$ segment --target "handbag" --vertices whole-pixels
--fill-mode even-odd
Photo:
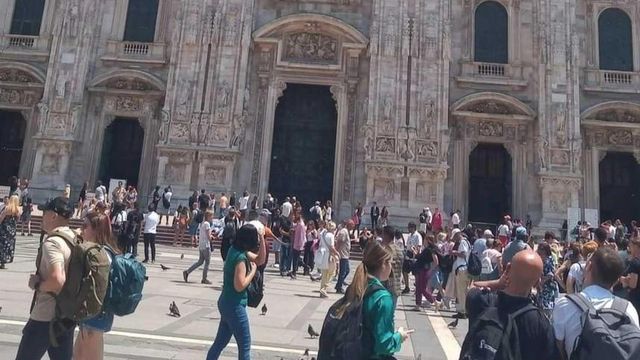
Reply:
[[[249,307],[256,308],[261,303],[264,296],[264,292],[262,279],[262,274],[260,271],[256,271],[253,278],[246,289],[247,293],[247,304]],[[251,268],[251,262],[248,260],[246,260],[247,273],[249,273]]]
[[[314,258],[316,265],[319,269],[326,269],[328,266],[330,253],[327,248],[320,245],[321,240],[326,246],[325,237],[324,233],[318,241],[318,248],[315,252],[314,254]]]

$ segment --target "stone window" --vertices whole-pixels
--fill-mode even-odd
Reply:
[[[129,0],[128,5],[126,22],[123,40],[125,41],[148,42],[154,42],[159,0]]]
[[[630,18],[625,11],[615,8],[608,8],[601,13],[598,19],[599,66],[601,70],[628,71],[633,71],[632,23]]]
[[[10,31],[11,34],[37,36],[40,34],[40,30],[44,8],[45,0],[16,0],[13,15]]]
[[[487,1],[480,4],[475,10],[474,25],[474,61],[479,62],[498,63],[507,64],[509,59],[508,50],[508,14],[504,6],[497,2],[493,1]]]

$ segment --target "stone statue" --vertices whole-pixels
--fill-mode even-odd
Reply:
[[[390,119],[392,115],[392,108],[391,99],[387,97],[387,98],[384,99],[383,104],[383,114],[385,119]]]
[[[249,87],[246,87],[244,91],[243,108],[243,112],[248,112],[250,104],[250,91]]]
[[[162,109],[160,113],[161,119],[161,123],[159,129],[159,141],[161,144],[165,144],[168,142],[168,138],[170,123],[170,111],[167,109]]]
[[[536,143],[537,151],[537,155],[540,165],[541,170],[546,168],[546,150],[548,147],[548,141],[541,136],[539,136]]]
[[[426,137],[429,138],[431,137],[432,129],[434,125],[435,108],[435,104],[433,100],[434,99],[430,99],[425,102],[425,120],[424,124]]]
[[[229,102],[230,92],[229,85],[226,81],[221,84],[219,97],[220,101],[220,107],[224,107],[228,106]]]
[[[441,141],[440,162],[446,164],[448,160],[449,151],[449,147],[451,138],[451,130],[449,129],[443,129],[442,132]]]
[[[364,139],[364,143],[365,159],[370,160],[372,157],[373,152],[374,148],[374,138],[373,129],[369,128],[366,128],[365,133]]]
[[[49,112],[49,108],[47,104],[45,102],[41,101],[40,102],[36,104],[36,106],[38,110],[39,115],[38,126],[38,133],[42,133],[45,131],[45,127],[48,117]]]

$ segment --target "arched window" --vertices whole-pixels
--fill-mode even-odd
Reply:
[[[623,10],[615,8],[610,8],[603,11],[600,15],[598,20],[599,60],[599,67],[603,70],[629,71],[633,71],[633,59],[632,30],[631,19]]]
[[[123,40],[127,41],[150,42],[154,42],[156,22],[158,9],[158,0],[129,0],[124,36]]]
[[[40,30],[44,8],[45,0],[16,0],[15,2],[13,16],[10,30],[10,34],[38,36],[40,32]]]
[[[506,10],[500,3],[493,1],[487,1],[482,3],[476,8],[475,15],[475,22],[474,61],[479,62],[502,63],[507,64],[509,59],[508,52],[508,15]]]

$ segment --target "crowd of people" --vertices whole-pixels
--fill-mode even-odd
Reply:
[[[461,359],[478,359],[490,352],[503,359],[516,352],[524,359],[570,359],[610,352],[612,359],[621,358],[594,336],[586,347],[584,311],[594,312],[594,325],[609,326],[608,313],[624,324],[625,336],[618,338],[618,353],[640,357],[638,318],[640,303],[640,238],[635,224],[625,228],[619,221],[605,221],[598,228],[587,228],[582,221],[565,241],[548,231],[538,243],[530,234],[530,223],[505,216],[497,228],[480,228],[462,224],[459,210],[445,218],[439,209],[424,208],[415,222],[408,222],[406,233],[388,223],[388,211],[373,203],[369,213],[372,227],[363,226],[363,207],[359,204],[352,215],[337,222],[330,203],[315,202],[306,212],[294,196],[284,198],[281,204],[268,194],[259,207],[258,198],[244,192],[241,197],[209,194],[203,189],[172,213],[177,245],[182,246],[182,236],[199,249],[199,260],[181,273],[187,283],[190,275],[203,266],[201,284],[211,284],[208,275],[214,240],[221,240],[221,255],[224,261],[222,293],[217,303],[221,318],[216,337],[206,359],[218,359],[233,335],[238,346],[239,359],[250,359],[251,337],[246,307],[261,290],[271,251],[274,255],[271,265],[281,276],[296,279],[301,275],[319,283],[319,297],[327,298],[330,291],[344,296],[330,310],[320,335],[320,353],[341,351],[351,339],[335,327],[348,326],[350,321],[362,321],[363,331],[358,336],[364,358],[391,358],[413,331],[395,327],[394,314],[400,295],[412,295],[416,310],[455,311],[450,327],[456,327],[459,319],[469,319],[469,331],[462,346]],[[144,237],[144,263],[155,262],[155,235],[164,215],[168,225],[172,194],[170,185],[161,192],[158,186],[150,196],[146,214],[141,214],[136,189],[119,184],[108,199],[105,187],[98,182],[94,199],[87,201],[87,183],[80,194],[81,213],[70,204],[68,190],[42,207],[45,238],[29,286],[35,290],[34,304],[18,352],[18,359],[39,359],[48,351],[51,359],[102,359],[103,334],[112,328],[114,314],[104,309],[92,317],[76,322],[80,330],[73,347],[73,326],[61,326],[55,314],[56,299],[50,295],[62,290],[72,251],[63,234],[108,248],[109,258],[128,253],[137,256],[138,237]],[[11,263],[15,247],[15,232],[25,210],[33,211],[27,182],[20,181],[0,210],[0,266]],[[363,257],[349,282],[351,249],[356,244],[362,249]],[[67,227],[73,215],[83,218],[83,228],[74,232]],[[53,338],[49,334],[52,324],[58,326]],[[332,319],[342,319],[343,325],[332,323]],[[352,317],[354,312],[361,313],[361,319]],[[617,328],[608,332],[614,335],[621,331]]]

